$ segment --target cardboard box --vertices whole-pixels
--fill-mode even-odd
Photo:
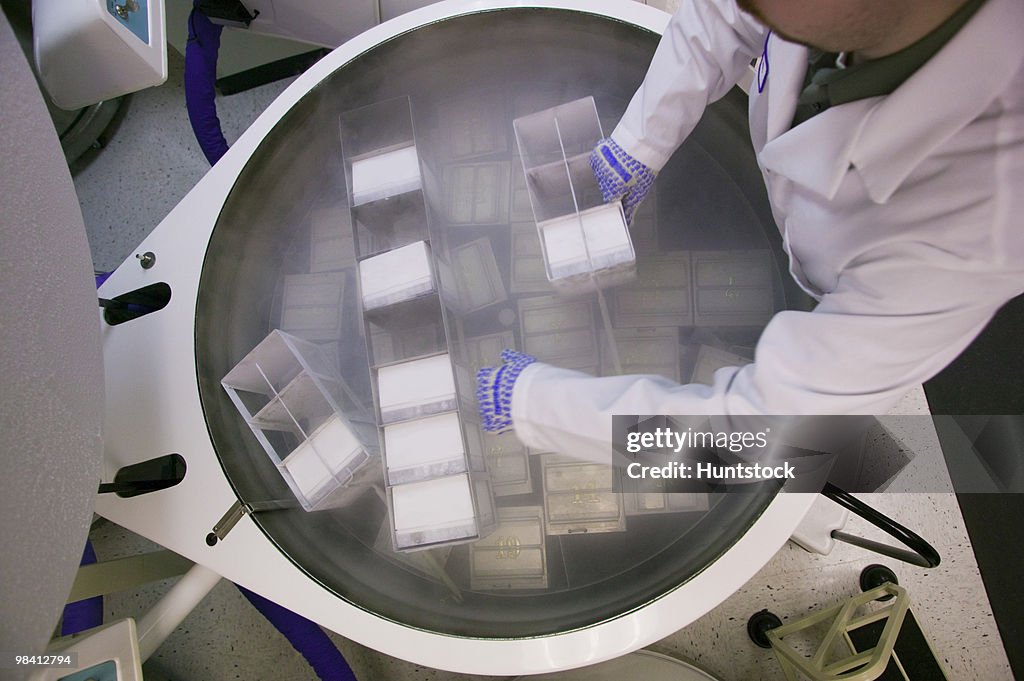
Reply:
[[[615,488],[616,470],[608,465],[580,461],[560,455],[548,455],[542,456],[541,463],[545,510],[546,534],[558,535],[625,531],[626,524],[622,497]]]
[[[498,523],[493,532],[470,547],[470,587],[475,590],[504,590],[545,589],[548,585],[547,557],[542,508],[538,506],[523,507],[508,507],[498,509]]]
[[[775,312],[772,282],[773,263],[769,251],[709,251],[693,253],[694,289],[694,323],[699,326],[761,326],[767,323]]]

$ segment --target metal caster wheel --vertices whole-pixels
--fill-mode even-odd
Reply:
[[[764,608],[750,617],[747,623],[747,632],[750,639],[758,646],[762,648],[770,648],[771,645],[767,637],[767,632],[772,629],[782,626],[782,621],[778,616]]]
[[[859,585],[862,591],[865,592],[878,587],[886,583],[899,584],[898,579],[895,573],[891,569],[884,565],[878,564],[870,564],[861,571],[859,578]],[[877,599],[881,601],[890,600],[893,596],[887,595]]]

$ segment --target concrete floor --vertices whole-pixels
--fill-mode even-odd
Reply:
[[[656,650],[691,660],[727,681],[784,678],[770,652],[755,648],[746,638],[745,623],[750,614],[764,607],[790,619],[856,594],[859,569],[873,561],[892,565],[913,598],[918,617],[953,679],[1012,679],[955,497],[947,493],[874,495],[869,502],[908,524],[934,544],[944,558],[940,568],[924,570],[886,560],[850,546],[840,545],[828,556],[811,555],[791,544],[783,548],[748,584],[703,618],[651,647]],[[184,105],[181,58],[172,52],[168,83],[132,96],[119,127],[106,147],[90,153],[75,166],[75,180],[97,270],[109,270],[121,263],[208,169],[189,128]],[[144,666],[147,681],[246,679],[315,679],[313,672],[283,638],[248,603],[231,584],[221,583]],[[384,679],[466,679],[483,678],[439,672],[385,656],[331,634],[361,681]],[[229,143],[238,137],[265,106],[289,84],[283,81],[219,100],[220,117]],[[150,542],[103,520],[91,534],[101,561],[156,548]],[[140,614],[171,586],[171,579],[133,592],[113,594],[106,599],[107,619]],[[900,405],[898,413],[921,413],[926,408],[919,392]],[[872,535],[864,523],[851,521],[850,531]]]

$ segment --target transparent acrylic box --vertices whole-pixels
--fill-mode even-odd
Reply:
[[[343,113],[339,119],[343,161],[356,245],[360,257],[365,257],[427,239],[429,231],[423,188],[429,172],[419,156],[413,124],[411,105],[408,97],[400,97],[372,104]]]
[[[412,122],[411,106],[408,97],[401,97],[365,106],[342,114],[339,122],[350,204],[355,207],[386,199],[420,189],[422,185],[420,165]]]
[[[336,364],[321,347],[275,329],[222,379],[222,384],[236,408],[276,466],[304,509],[311,511],[335,507],[351,500],[345,489],[366,465],[374,465],[379,451],[376,428],[371,414],[356,397],[337,373]]]
[[[603,135],[593,97],[588,97],[515,119],[514,126],[529,197],[541,242],[548,280],[560,287],[583,290],[618,284],[628,279],[635,266],[635,253],[620,202],[605,203],[590,166],[590,154]]]

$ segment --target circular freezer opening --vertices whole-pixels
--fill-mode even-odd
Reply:
[[[402,342],[428,345],[405,354],[442,349],[458,357],[475,337],[503,336],[524,347],[523,310],[552,294],[517,270],[516,230],[536,228],[518,182],[523,173],[511,122],[516,117],[592,95],[606,135],[610,133],[642,79],[659,39],[653,32],[591,14],[551,9],[514,9],[479,13],[438,21],[374,46],[326,77],[281,118],[243,168],[216,223],[201,275],[196,322],[197,368],[205,417],[222,467],[241,500],[260,510],[253,517],[269,539],[299,568],[339,597],[380,617],[444,635],[481,638],[525,638],[577,630],[627,614],[675,589],[710,565],[755,524],[776,493],[771,487],[745,494],[710,494],[689,503],[658,501],[656,491],[632,492],[615,483],[620,522],[589,525],[590,531],[564,533],[547,525],[545,481],[554,464],[544,453],[522,452],[523,473],[530,481],[507,486],[494,497],[499,517],[513,509],[540,509],[535,543],[491,539],[490,562],[517,560],[539,546],[528,579],[480,580],[473,543],[400,554],[392,548],[384,486],[357,486],[340,507],[309,512],[297,505],[280,472],[220,385],[223,378],[272,331],[287,325],[289,283],[314,274],[340,283],[337,320],[315,315],[294,333],[320,346],[340,366],[349,396],[367,405],[375,402],[373,327],[362,318],[355,260],[382,246],[360,242],[361,216],[350,205],[343,138],[347,116],[383,102],[406,101],[424,177],[421,197],[428,220],[425,230],[435,257],[457,263],[456,254],[485,244],[489,255],[470,291],[502,289],[497,303],[445,310],[442,328],[433,335],[409,326]],[[778,238],[746,133],[746,97],[736,91],[708,109],[700,125],[660,174],[656,192],[633,224],[638,275],[673,258],[693,264],[697,253],[767,265],[760,310],[745,317],[695,319],[653,332],[661,348],[674,343],[675,360],[658,359],[660,370],[685,383],[695,377],[700,347],[741,358],[751,350],[771,312],[798,303],[797,293],[784,287]],[[622,368],[656,362],[643,345],[623,353],[630,340],[653,334],[625,314],[608,321],[627,338],[618,346]],[[607,327],[594,320],[595,349],[550,360],[568,367],[612,374],[600,347]],[[584,507],[597,497],[578,487],[564,502]],[[601,318],[594,293],[571,298]],[[334,240],[325,257],[324,238]]]

